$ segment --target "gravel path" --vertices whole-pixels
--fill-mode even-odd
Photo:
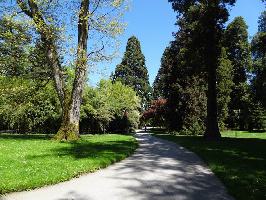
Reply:
[[[160,199],[167,200],[234,200],[227,193],[224,187],[221,183],[206,166],[195,154],[190,152],[182,147],[170,142],[153,137],[148,134],[138,131],[136,137],[140,144],[139,148],[135,154],[119,163],[113,165],[107,168],[94,173],[85,175],[81,177],[65,182],[35,190],[26,192],[13,193],[6,196],[0,197],[1,200],[156,200]]]

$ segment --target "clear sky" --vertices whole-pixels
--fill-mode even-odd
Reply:
[[[150,83],[152,84],[160,66],[160,60],[164,50],[168,45],[171,40],[173,40],[172,33],[176,31],[177,27],[174,25],[176,21],[176,15],[167,0],[131,0],[131,10],[125,15],[125,20],[128,25],[126,30],[121,39],[120,57],[115,59],[110,63],[104,64],[100,64],[99,70],[95,73],[90,74],[89,84],[94,85],[102,78],[108,78],[113,70],[114,71],[116,65],[120,63],[125,49],[128,38],[133,35],[137,36],[141,43],[142,51],[146,58],[146,65],[149,71]],[[265,8],[261,1],[262,0],[237,0],[236,6],[231,9],[231,14],[229,22],[233,20],[237,16],[243,16],[249,27],[249,33],[250,39],[257,31],[257,21],[260,14]]]

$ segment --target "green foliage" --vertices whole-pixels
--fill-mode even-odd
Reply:
[[[60,119],[60,105],[58,101],[57,95],[51,83],[49,83],[43,86],[37,84],[33,81],[18,77],[13,78],[5,77],[0,77],[0,117],[1,121],[0,126],[1,129],[10,130],[10,129],[15,130],[22,132],[47,132],[56,130]]]
[[[231,97],[230,97],[234,83],[233,82],[233,67],[230,60],[228,58],[226,50],[223,47],[219,63],[220,63],[217,70],[217,94],[218,94],[217,98],[218,108],[218,118],[219,126],[222,131],[226,128],[225,120],[226,121],[229,115],[228,108],[228,104],[230,103]]]
[[[194,135],[203,134],[205,125],[206,111],[206,85],[203,74],[197,74],[197,69],[193,69],[184,58],[188,56],[189,50],[184,48],[180,49],[180,40],[175,40],[177,41],[172,42],[170,46],[166,51],[163,58],[165,58],[162,67],[166,69],[164,74],[160,74],[160,70],[157,77],[164,77],[159,81],[165,96],[167,99],[165,116],[163,117],[166,119],[165,124],[171,131],[177,131],[187,135]]]
[[[153,84],[153,99],[155,99],[164,98],[166,93],[168,89],[167,80],[166,81],[171,65],[172,59],[170,49],[168,46],[165,50],[161,59],[161,65],[158,72]]]
[[[0,137],[0,145],[1,149],[0,154],[0,175],[1,179],[0,184],[0,194],[11,192],[33,189],[35,188],[54,184],[71,179],[71,178],[80,176],[82,174],[93,172],[101,168],[105,168],[113,163],[121,160],[132,154],[137,147],[137,143],[133,136],[115,135],[95,135],[81,136],[80,140],[76,142],[63,142],[51,141],[51,138],[44,135],[12,135],[2,134]]]
[[[57,94],[54,89],[52,82],[42,85],[34,81],[19,77],[15,78],[1,77],[0,80],[0,117],[1,121],[0,125],[0,129],[5,130],[16,130],[20,132],[38,132],[47,133],[55,132],[59,127],[61,119],[61,109]],[[119,131],[123,132],[127,132],[131,129],[137,128],[139,123],[139,114],[138,110],[140,106],[140,101],[135,92],[130,87],[126,86],[119,82],[112,83],[111,81],[106,81],[102,80],[97,88],[91,88],[87,86],[86,89],[82,104],[81,117],[81,127],[82,132],[115,132]]]
[[[204,133],[205,127],[205,122],[207,114],[207,107],[206,88],[206,84],[205,86],[204,81],[201,77],[197,76],[194,76],[191,78],[187,78],[187,85],[183,87],[182,88],[180,92],[181,98],[181,103],[180,108],[183,114],[182,118],[181,116],[182,122],[182,129],[179,131],[183,134],[188,135],[201,135]]]
[[[172,4],[173,9],[178,13],[178,19],[177,23],[179,26],[179,30],[176,34],[176,42],[179,47],[178,54],[181,54],[175,59],[179,59],[179,62],[174,66],[180,68],[180,66],[185,69],[185,73],[181,73],[189,83],[195,77],[199,77],[200,80],[208,84],[207,93],[207,111],[206,124],[205,137],[213,139],[214,138],[219,138],[220,136],[218,125],[217,106],[217,86],[216,88],[217,76],[216,71],[219,65],[219,59],[221,52],[221,44],[224,25],[229,16],[228,7],[234,5],[235,0],[223,0],[213,1],[209,0],[205,1],[193,0],[186,0],[182,1],[176,0],[169,0]],[[181,83],[175,84],[178,88],[183,87],[187,84]],[[173,76],[178,76],[175,72]],[[174,97],[172,101],[176,101]],[[200,92],[200,89],[195,90]],[[172,100],[168,101],[171,103]]]
[[[245,116],[245,108],[247,105],[247,97],[245,97],[248,92],[247,77],[247,73],[251,68],[251,56],[250,45],[248,39],[247,25],[242,17],[236,17],[228,26],[224,34],[223,45],[226,49],[228,54],[228,57],[232,64],[233,68],[233,80],[234,84],[232,88],[231,97],[231,101],[229,107],[229,113],[230,113],[228,121],[230,128],[236,128],[245,129],[245,121],[247,116]],[[239,112],[239,119],[235,118],[233,113]]]
[[[122,82],[122,83],[131,87],[135,90],[137,94],[141,99],[142,109],[143,109],[147,108],[150,97],[151,89],[149,84],[149,80],[148,73],[145,63],[145,58],[141,50],[141,46],[139,40],[134,36],[132,36],[132,37],[128,39],[128,42],[126,47],[126,51],[122,60],[121,64],[117,65],[115,72],[112,76],[111,79],[112,77],[113,82],[118,81]]]
[[[254,37],[252,41],[252,53],[254,61],[254,65],[253,70],[254,77],[252,81],[252,89],[254,93],[256,100],[260,102],[266,111],[266,44],[265,46],[266,40],[266,32],[265,28],[266,20],[266,12],[263,12],[260,18],[259,23],[259,31]]]
[[[259,20],[259,31],[252,40],[251,45],[253,60],[252,74],[251,85],[251,89],[249,103],[249,108],[248,129],[251,130],[253,129],[258,130],[266,130],[266,49],[265,45],[266,41],[266,26],[265,28],[266,20],[266,12],[263,12]]]
[[[0,75],[11,76],[18,76],[26,73],[29,64],[28,59],[30,47],[31,37],[29,33],[29,27],[28,27],[20,21],[16,21],[6,16],[0,16]]]
[[[260,103],[255,100],[251,102],[250,101],[249,108],[249,115],[247,125],[248,123],[248,129],[251,130],[266,130],[266,111]]]
[[[138,110],[140,106],[140,99],[136,96],[136,92],[131,88],[122,84],[121,82],[117,82],[113,83],[109,80],[101,80],[97,88],[93,89],[88,87],[85,92],[83,99],[82,111],[81,112],[82,124],[86,124],[92,123],[87,127],[87,131],[94,131],[96,130],[101,132],[110,131],[120,131],[127,132],[131,128],[137,128],[139,121],[139,114]],[[114,122],[119,123],[125,119],[125,116],[127,120],[123,123],[126,123],[126,126],[120,130],[119,129]],[[122,122],[121,126],[125,126]]]
[[[266,11],[262,12],[262,13],[259,19],[258,24],[259,22],[259,27],[258,31],[261,32],[266,32]]]

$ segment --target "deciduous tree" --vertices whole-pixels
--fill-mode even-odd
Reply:
[[[55,86],[62,108],[62,121],[60,129],[54,138],[58,140],[77,140],[79,136],[80,107],[88,70],[88,63],[108,58],[103,52],[105,40],[109,45],[112,39],[122,32],[124,26],[121,22],[121,18],[123,14],[125,6],[125,1],[121,0],[91,0],[69,1],[67,5],[59,1],[51,1],[43,0],[39,1],[31,0],[16,0],[16,5],[20,10],[11,15],[15,15],[22,12],[34,27],[41,41],[45,46],[45,54],[52,73]],[[70,27],[65,27],[64,24],[68,24],[72,25],[71,18],[76,23],[77,31],[77,46],[74,64],[75,74],[73,83],[70,90],[67,89],[65,78],[66,76],[65,69],[61,62],[61,50],[60,43],[64,38],[63,31],[67,32]],[[5,7],[9,4],[4,0]],[[13,6],[13,2],[8,5]]]

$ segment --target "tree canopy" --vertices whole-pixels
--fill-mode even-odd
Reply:
[[[126,85],[127,85],[133,88],[141,99],[142,108],[144,109],[147,108],[148,103],[150,99],[150,92],[149,77],[147,68],[145,62],[145,57],[142,52],[141,50],[141,46],[139,41],[135,36],[131,36],[128,40],[125,53],[123,58],[121,64],[117,65],[117,66],[113,75],[112,78],[113,81],[119,81]]]

